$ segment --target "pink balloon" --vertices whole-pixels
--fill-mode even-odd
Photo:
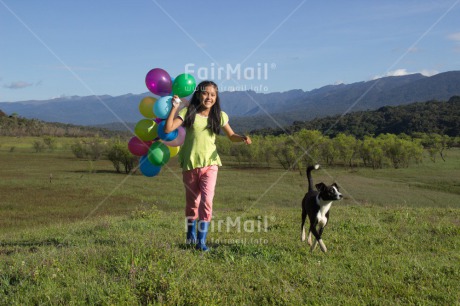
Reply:
[[[174,140],[168,141],[163,141],[164,144],[171,147],[175,147],[180,146],[184,143],[185,137],[186,135],[185,128],[181,126],[179,126],[178,130],[178,134],[176,138]]]
[[[172,90],[172,83],[170,75],[164,70],[160,68],[154,68],[147,73],[145,80],[146,85],[149,90],[154,94],[161,96],[166,96],[170,94]]]
[[[128,143],[128,148],[130,152],[134,155],[138,156],[142,156],[148,153],[148,151],[153,141],[143,141],[137,137],[133,136]]]

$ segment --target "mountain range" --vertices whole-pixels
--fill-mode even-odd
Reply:
[[[385,106],[393,106],[432,100],[447,101],[451,96],[460,95],[460,71],[449,71],[429,77],[419,74],[414,74],[402,76],[385,77],[373,80],[347,84],[329,85],[309,91],[297,90],[292,90],[284,92],[262,93],[248,91],[220,92],[222,109],[227,112],[231,119],[232,126],[235,131],[246,131],[268,127],[279,127],[291,124],[295,121],[306,121],[311,119],[363,110],[373,110]],[[93,125],[124,129],[125,125],[120,122],[126,123],[131,126],[142,118],[138,108],[139,103],[144,97],[153,95],[147,92],[140,94],[128,94],[120,96],[103,95],[99,96],[76,96],[36,101],[4,102],[0,103],[0,109],[8,114],[15,113],[22,117],[39,119],[44,121],[68,123],[82,125]]]

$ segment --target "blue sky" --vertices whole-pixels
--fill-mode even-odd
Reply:
[[[146,73],[153,68],[163,68],[173,77],[185,72],[191,72],[197,79],[212,78],[219,84],[221,90],[254,90],[260,92],[286,91],[293,89],[310,90],[331,84],[359,82],[387,75],[399,75],[419,72],[428,75],[460,69],[460,0],[438,1],[273,1],[164,1],[160,0],[108,1],[50,1],[0,0],[0,102],[48,99],[63,96],[111,95],[136,94],[147,92],[144,81]]]

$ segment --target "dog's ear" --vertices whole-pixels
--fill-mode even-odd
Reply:
[[[332,185],[334,188],[335,186],[337,190],[339,190],[339,186],[335,183],[333,183]]]
[[[324,183],[320,182],[322,183],[319,183],[315,185],[316,189],[320,192],[325,191],[323,190],[327,189],[327,187]]]

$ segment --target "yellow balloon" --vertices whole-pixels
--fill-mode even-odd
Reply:
[[[180,146],[174,147],[172,147],[168,146],[168,148],[170,152],[170,157],[173,157],[177,155],[180,149]]]
[[[156,117],[153,111],[153,107],[157,99],[149,96],[142,99],[139,105],[139,110],[142,115],[147,118],[156,118]]]

